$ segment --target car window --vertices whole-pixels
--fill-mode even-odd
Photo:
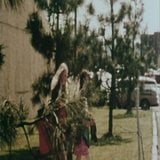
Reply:
[[[147,83],[143,84],[140,88],[140,91],[143,92],[150,92],[151,91],[160,92],[160,88],[158,89],[157,85],[152,83]]]

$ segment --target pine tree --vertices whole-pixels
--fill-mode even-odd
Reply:
[[[135,42],[137,38],[137,35],[139,35],[139,28],[141,20],[141,9],[134,15],[133,16],[132,8],[131,4],[124,1],[118,2],[120,1],[114,0],[109,0],[107,4],[107,5],[110,9],[108,16],[102,16],[104,15],[99,16],[99,21],[103,24],[107,26],[108,25],[110,30],[111,36],[106,36],[104,32],[106,28],[102,28],[104,33],[103,33],[107,50],[106,53],[111,56],[106,56],[107,58],[106,62],[107,64],[107,68],[105,69],[111,73],[112,77],[111,81],[111,85],[109,101],[109,118],[108,131],[107,136],[112,137],[113,135],[112,130],[113,132],[113,110],[118,104],[118,90],[117,86],[118,82],[118,78],[121,79],[125,79],[127,76],[131,81],[131,77],[135,76],[137,73],[139,69],[137,64],[140,60],[137,60],[137,56],[135,54]],[[128,93],[129,95],[128,99],[130,100],[130,94],[133,88],[133,86],[130,82],[129,86],[132,88],[129,88]],[[128,24],[127,22],[127,28],[124,28],[124,23],[125,25],[127,20]],[[115,9],[118,5],[119,7],[119,11],[115,10]],[[137,68],[136,70],[132,70],[135,65]],[[122,74],[122,69],[124,72],[124,67],[125,69],[125,74]],[[135,72],[130,72],[132,71],[137,71]]]
[[[119,61],[122,67],[119,70],[119,77],[121,80],[121,86],[118,86],[123,89],[123,93],[127,94],[127,98],[125,106],[127,109],[127,114],[131,114],[132,112],[132,108],[134,105],[131,98],[132,93],[137,84],[139,73],[141,69],[142,71],[143,66],[142,65],[142,60],[140,54],[140,50],[138,50],[137,45],[137,39],[140,39],[141,32],[140,31],[141,26],[140,26],[143,19],[143,5],[141,1],[142,0],[134,2],[134,4],[131,3],[129,9],[130,7],[128,14],[128,19],[124,24],[125,35],[121,38],[119,42],[121,45],[120,51]]]
[[[45,32],[43,24],[38,12],[32,13],[29,18],[27,22],[27,26],[26,28],[31,35],[31,43],[34,48],[43,56],[47,63],[47,73],[44,73],[40,78],[41,80],[37,80],[37,83],[35,82],[33,87],[34,89],[35,97],[32,99],[38,100],[38,94],[43,93],[41,87],[47,90],[46,84],[42,83],[42,85],[37,84],[43,79],[48,75],[48,83],[51,79],[54,73],[51,73],[51,67],[51,62],[55,63],[55,71],[59,66],[63,62],[67,63],[71,75],[77,76],[83,68],[94,69],[96,61],[94,57],[97,53],[102,51],[102,42],[99,41],[97,33],[94,30],[90,31],[88,23],[82,25],[77,23],[77,13],[75,13],[75,7],[77,12],[78,7],[83,4],[83,0],[79,0],[75,1],[76,0],[62,1],[51,1],[43,0],[45,1],[35,0],[36,4],[37,4],[38,8],[46,12],[48,19],[47,19],[50,30],[49,32]],[[92,14],[94,13],[93,5],[92,7],[91,3],[88,7],[88,11]]]

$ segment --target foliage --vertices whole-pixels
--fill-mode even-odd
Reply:
[[[26,28],[31,35],[32,35],[31,40],[31,44],[47,61],[49,65],[51,61],[55,59],[56,61],[56,66],[59,66],[60,64],[60,63],[69,61],[70,64],[72,49],[71,45],[72,39],[71,34],[72,36],[72,29],[69,25],[69,23],[67,20],[65,26],[63,29],[56,32],[53,30],[52,32],[54,33],[46,33],[43,26],[42,21],[39,16],[37,12],[36,13],[32,13],[29,17],[28,21],[27,22],[27,26]]]
[[[50,85],[52,77],[53,76],[52,73],[45,73],[41,75],[32,85],[33,91],[33,95],[32,100],[33,104],[39,104],[44,102],[41,102],[41,98],[43,97],[43,98],[47,97],[48,94],[49,96],[50,90]]]
[[[72,61],[73,51],[73,38],[72,36],[73,32],[73,28],[69,25],[69,21],[68,23],[67,21],[64,27],[63,31],[59,31],[57,34],[56,42],[57,46],[56,51],[57,49],[57,54],[55,54],[56,66],[59,66],[62,62],[66,62],[71,70],[72,66],[71,68]]]
[[[85,114],[85,106],[86,108],[84,101],[83,103],[83,99],[77,99],[73,101],[69,101],[71,102],[67,103],[67,107],[69,115],[69,121],[73,123],[82,123],[82,119],[84,118],[86,119],[90,118]]]
[[[141,2],[139,0],[139,8],[138,8],[135,3],[134,10],[132,4],[129,8],[131,9],[128,11],[129,19],[126,23],[125,21],[124,26],[125,34],[123,37],[119,37],[119,41],[120,45],[119,44],[118,49],[120,56],[118,57],[118,61],[120,66],[118,76],[119,79],[121,79],[120,83],[118,83],[118,87],[121,91],[122,94],[124,91],[127,95],[127,103],[126,101],[127,113],[128,113],[132,112],[132,108],[131,95],[133,91],[137,84],[137,80],[140,73],[144,74],[144,67],[143,65],[144,63],[141,58],[140,51],[141,50],[137,51],[138,50],[136,42],[138,36],[140,39],[140,26],[142,19],[143,10],[143,6]]]
[[[66,103],[64,98],[59,98],[56,102],[51,104],[47,107],[45,107],[40,117],[43,117],[47,125],[51,126],[51,130],[48,133],[52,141],[51,143],[53,144],[54,148],[54,157],[57,158],[58,154],[58,153],[63,145],[65,144],[66,145],[66,149],[67,151],[71,150],[72,151],[73,150],[73,146],[77,140],[80,140],[80,137],[86,128],[86,126],[84,126],[84,120],[88,121],[91,120],[91,115],[87,112],[84,98],[74,100]],[[60,121],[57,116],[60,108],[59,103],[59,102],[62,103],[67,111],[67,118],[65,122],[64,121]],[[65,141],[61,138],[64,137],[65,137]]]
[[[102,56],[103,51],[103,43],[102,41],[98,39],[98,34],[95,30],[89,31],[89,27],[88,24],[84,24],[86,25],[80,25],[78,29],[76,37],[74,39],[75,43],[77,47],[77,51],[76,68],[74,71],[76,76],[83,68],[89,69],[87,70],[97,71],[97,68],[104,66],[105,61],[105,57]]]
[[[77,28],[76,14],[77,8],[84,2],[81,0],[56,1],[46,0],[35,0],[36,4],[41,10],[46,11],[48,24],[50,28],[50,31],[46,33],[43,26],[42,22],[39,17],[38,13],[33,13],[29,18],[27,25],[27,30],[32,34],[31,41],[34,48],[47,60],[49,65],[52,60],[56,63],[55,68],[56,70],[63,61],[69,66],[69,70],[72,75],[78,75],[83,68],[95,71],[100,68],[104,68],[105,69],[112,74],[112,79],[109,103],[110,107],[109,124],[109,131],[112,136],[112,110],[116,107],[117,93],[116,87],[125,88],[129,87],[128,92],[130,94],[136,83],[137,75],[140,65],[140,61],[135,53],[135,46],[134,46],[137,35],[139,35],[139,29],[141,20],[141,15],[143,10],[138,10],[134,16],[133,12],[134,8],[128,3],[124,2],[120,3],[117,1],[111,0],[109,1],[110,13],[106,15],[99,16],[100,23],[103,28],[100,28],[102,32],[100,37],[98,33],[94,30],[91,31],[89,27],[89,19],[86,19],[85,25],[80,24]],[[49,87],[50,81],[44,78],[45,82],[43,80],[42,76],[33,86],[34,97],[32,99],[34,103],[40,102],[41,97],[45,97],[49,91]],[[122,84],[118,84],[117,79],[121,79],[125,80],[128,76],[130,81],[129,86]],[[94,9],[92,4],[88,4],[88,11],[90,15],[94,15]],[[106,36],[105,30],[107,25],[111,32],[111,36]],[[114,10],[117,2],[120,7],[117,13]],[[46,77],[50,78],[50,74],[49,71],[46,75]],[[117,70],[120,66],[119,73],[117,73]],[[121,34],[121,27],[124,32]],[[73,12],[75,16],[73,21]],[[127,23],[125,22],[127,19]],[[125,26],[123,29],[123,25]]]
[[[84,68],[92,70],[95,70],[95,66],[99,67],[103,62],[100,52],[104,52],[102,48],[103,44],[98,38],[98,34],[94,30],[89,32],[89,26],[87,22],[85,25],[79,25],[77,28],[77,33],[73,34],[74,29],[76,26],[76,24],[73,24],[73,20],[72,13],[76,11],[74,9],[78,8],[82,3],[83,5],[83,0],[76,0],[61,1],[35,0],[35,2],[40,9],[46,11],[47,17],[48,17],[47,21],[50,28],[49,32],[45,31],[43,24],[38,12],[32,13],[29,17],[26,28],[31,35],[31,43],[34,48],[47,60],[47,64],[51,65],[50,61],[51,62],[55,63],[55,71],[61,63],[64,62],[68,65],[69,69],[71,75],[77,76],[81,71]],[[43,75],[41,75],[39,79],[35,81],[32,86],[33,90],[33,95],[32,100],[33,104],[42,103],[41,99],[46,97],[49,92],[50,84],[52,75],[48,69],[48,72]],[[89,14],[94,14],[94,9],[91,3],[88,7]],[[98,63],[97,59],[101,59]]]
[[[50,29],[49,33],[44,32],[44,27],[40,18],[37,13],[31,14],[27,22],[27,26],[26,28],[32,36],[31,41],[32,46],[47,60],[48,64],[53,60],[56,64],[56,69],[63,62],[67,63],[71,74],[76,75],[84,68],[89,69],[95,69],[95,64],[99,68],[99,64],[102,64],[102,55],[98,53],[103,52],[102,47],[102,42],[98,38],[98,34],[94,30],[92,31],[89,30],[89,22],[86,21],[86,24],[77,26],[77,24],[73,24],[73,20],[72,13],[77,11],[73,10],[83,4],[83,0],[76,0],[60,1],[62,2],[56,1],[45,0],[43,1],[39,0],[35,0],[35,2],[40,9],[46,11],[48,19],[47,19]],[[88,6],[88,10],[89,14],[94,15],[94,10],[93,5],[90,3]],[[97,65],[97,58],[101,60]],[[74,28],[77,32],[74,34]],[[61,18],[61,23],[59,22]]]
[[[100,160],[113,159],[126,160],[139,158],[134,156],[137,155],[137,135],[136,112],[135,114],[135,118],[123,118],[119,120],[115,119],[116,126],[115,127],[115,135],[121,136],[122,141],[115,140],[113,145],[106,142],[105,144],[106,139],[98,139],[98,142],[93,144],[91,142],[90,152],[92,156],[92,160],[102,159]],[[141,126],[143,126],[142,134],[143,136],[143,142],[144,146],[146,146],[144,151],[149,154],[145,154],[145,158],[146,160],[150,160],[151,158],[150,146],[152,145],[152,132],[148,132],[148,128],[152,128],[152,122],[151,124],[152,116],[152,112],[145,112],[141,110],[140,111],[140,116],[143,120],[141,122]],[[13,158],[13,159],[20,160],[35,160],[35,158],[30,154],[29,153],[27,148],[26,147],[26,141],[24,141],[25,136],[21,136],[20,141],[19,139],[20,146],[15,145],[12,152]],[[91,109],[92,113],[93,114],[96,121],[99,136],[103,135],[106,131],[106,127],[105,123],[107,120],[107,113],[106,113],[108,109],[105,107],[103,108],[98,108],[100,109],[93,108]],[[37,154],[38,140],[38,134],[30,136],[31,147],[36,145],[37,146],[32,148],[33,152]],[[7,153],[3,149],[0,153],[0,159],[5,160],[7,160]],[[115,117],[118,113],[118,115],[124,115],[125,111],[126,110],[120,110],[116,109],[114,113]],[[52,156],[51,159],[53,160]],[[123,151],[121,152],[118,151]]]
[[[141,44],[137,46],[140,48],[141,52],[141,60],[144,66],[143,72],[141,73],[147,72],[148,68],[154,68],[154,70],[157,66],[156,67],[157,61],[157,57],[155,55],[155,51],[152,42],[148,40],[148,36],[144,34],[142,34],[141,37]]]
[[[46,59],[47,59],[48,63],[49,63],[53,56],[54,48],[54,38],[50,35],[52,34],[46,33],[45,32],[43,28],[42,21],[39,16],[37,12],[33,13],[29,16],[29,19],[28,19],[26,28],[29,33],[32,33],[31,43],[34,48]]]
[[[9,145],[14,142],[17,135],[17,130],[16,132],[15,126],[17,122],[17,115],[14,109],[12,108],[16,106],[4,105],[1,104],[0,117],[1,117],[0,120],[0,127],[1,125],[0,134],[0,141],[1,145],[7,145],[5,144]]]
[[[34,0],[37,5],[40,9],[48,11],[49,15],[51,16],[51,15],[59,12],[65,14],[66,12],[66,14],[74,10],[74,8],[83,3],[83,0],[66,0],[68,1],[63,0],[59,1],[60,0],[53,0],[55,1],[49,0]]]
[[[102,91],[98,88],[94,90],[95,91],[91,93],[93,93],[91,97],[88,99],[89,103],[90,104],[94,106],[100,107],[105,105],[107,101],[107,96],[106,91]]]
[[[87,110],[85,102],[83,98],[79,99],[77,99],[68,103],[67,102],[68,116],[68,122],[67,120],[68,128],[70,125],[70,130],[67,135],[68,136],[69,134],[69,143],[70,141],[75,143],[77,140],[81,140],[80,139],[79,135],[80,136],[83,134],[86,127],[84,125],[84,120],[90,121],[92,117],[91,116],[91,115]],[[89,143],[88,141],[87,143]]]
[[[35,27],[36,23],[41,24],[41,20],[40,22],[37,14],[33,20],[32,16],[30,16],[28,22],[30,22],[27,25],[27,29],[29,29],[32,36],[31,42],[34,48],[40,52],[43,56],[45,59],[46,57],[49,63],[51,60],[55,60],[56,66],[56,70],[62,62],[66,62],[70,66],[73,68],[72,59],[74,51],[74,47],[72,42],[73,36],[73,25],[69,16],[70,13],[74,11],[74,9],[81,5],[83,2],[83,0],[73,0],[63,1],[39,0],[35,0],[35,2],[40,9],[46,11],[48,19],[47,20],[50,27],[50,33],[52,33],[48,35],[45,31],[44,33],[43,27],[42,25]],[[34,30],[32,28],[36,27],[38,32],[34,34]],[[33,21],[32,26],[29,24],[31,22]],[[61,18],[61,23],[60,21]],[[44,45],[45,47],[42,46]],[[47,57],[45,56],[48,55]]]
[[[26,119],[28,114],[28,110],[26,106],[25,106],[21,100],[20,104],[16,105],[11,102],[7,100],[3,100],[0,105],[0,142],[1,146],[5,146],[6,145],[11,146],[15,141],[17,137],[17,131],[16,127],[18,123],[19,122]]]
[[[29,114],[28,106],[24,104],[23,100],[21,99],[19,103],[16,105],[16,109],[15,110],[17,111],[18,119],[16,120],[21,121],[26,120]]]
[[[4,48],[3,44],[0,44],[0,68],[4,62],[4,55],[2,51]]]
[[[107,103],[108,99],[106,90],[101,90],[99,86],[95,86],[97,85],[91,80],[87,86],[86,93],[87,91],[86,95],[88,102],[89,106],[101,107],[105,105]]]
[[[110,0],[107,4],[109,5],[110,10],[109,14],[105,15],[100,15],[98,19],[101,25],[101,34],[104,38],[106,50],[106,54],[111,55],[106,62],[106,66],[107,71],[111,73],[112,76],[109,103],[109,130],[108,134],[112,137],[112,129],[113,125],[112,121],[113,115],[113,110],[118,103],[118,99],[119,93],[127,90],[127,102],[128,110],[132,109],[131,108],[131,94],[137,82],[138,73],[141,68],[140,54],[136,52],[135,44],[138,36],[140,35],[140,25],[142,21],[143,6],[140,0],[135,4],[131,3],[127,3],[126,1],[119,2],[119,1]],[[111,31],[110,35],[106,37],[105,30],[107,27]],[[120,6],[118,10],[115,11],[116,4]],[[127,79],[128,83],[125,83]]]
[[[95,10],[92,3],[91,2],[88,6],[88,12],[90,15],[94,15],[95,11]]]

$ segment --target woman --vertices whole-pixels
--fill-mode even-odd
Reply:
[[[75,145],[74,148],[74,153],[76,156],[76,160],[81,160],[82,156],[85,157],[86,160],[87,160],[91,159],[89,157],[89,120],[87,123],[87,121],[83,124],[82,128],[78,128],[76,139]]]
[[[89,152],[89,133],[91,118],[91,116],[88,111],[87,107],[83,101],[84,105],[84,107],[82,113],[83,111],[84,117],[82,117],[82,121],[79,124],[77,128],[76,139],[75,137],[74,153],[76,156],[76,160],[81,160],[82,156],[85,157],[86,160],[89,160],[90,159]]]

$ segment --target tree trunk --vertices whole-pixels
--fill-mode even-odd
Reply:
[[[77,46],[76,45],[78,44],[74,43],[74,51],[73,55],[74,53],[73,58],[73,63],[74,77],[76,74],[76,68],[77,54]],[[74,12],[75,16],[74,14],[74,33],[75,31],[74,35],[75,33],[75,37],[76,39],[77,31],[77,7],[76,5]]]
[[[60,15],[59,10],[59,6],[57,6],[57,10],[56,17],[57,15],[56,20],[56,55],[55,53],[56,60],[55,58],[56,62],[55,61],[56,65],[56,67],[55,65],[56,71],[59,66],[61,62],[60,61],[61,58],[59,57],[61,57],[59,51],[59,13]]]
[[[108,128],[109,126],[107,136],[110,137],[114,136],[113,135],[113,131],[112,133],[113,129],[113,110],[116,106],[116,100],[115,85],[115,73],[112,73],[112,79],[111,90],[109,102],[109,121]]]
[[[11,142],[9,142],[8,147],[9,154],[8,155],[8,160],[12,160],[13,159],[12,154],[12,146]]]
[[[131,80],[131,76],[129,79],[129,84],[127,92],[127,114],[133,113],[132,112],[132,102],[131,104],[132,99],[131,101],[132,88],[131,85],[132,87]]]
[[[111,89],[109,103],[109,125],[107,136],[112,137],[113,135],[112,130],[113,132],[113,108],[115,108],[116,101],[115,88],[116,88],[115,83],[116,77],[115,79],[116,75],[115,68],[114,69],[115,65],[113,64],[112,72],[112,76]],[[111,17],[111,26],[112,38],[111,55],[112,61],[114,64],[115,56],[115,46],[114,42],[115,44],[114,29],[114,13],[113,4],[113,0],[110,0]]]
[[[77,31],[77,7],[75,7],[75,17],[74,22],[75,26],[74,29],[75,35],[76,37]]]

